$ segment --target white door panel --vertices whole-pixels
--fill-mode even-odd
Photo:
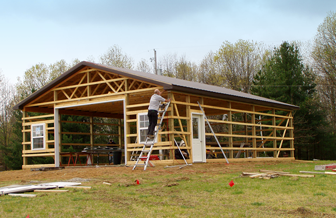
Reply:
[[[193,162],[205,162],[206,160],[205,140],[204,139],[204,124],[203,115],[197,114],[192,114],[192,152]]]

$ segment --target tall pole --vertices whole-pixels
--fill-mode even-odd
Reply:
[[[155,73],[157,76],[157,64],[156,51],[157,50],[153,49],[154,50],[154,54],[155,66]]]

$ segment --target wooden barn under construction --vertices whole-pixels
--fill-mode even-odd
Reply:
[[[208,162],[225,162],[227,157],[228,161],[289,160],[294,160],[293,111],[299,108],[296,106],[225,88],[131,70],[87,62],[81,62],[57,78],[16,105],[14,109],[22,110],[23,141],[22,146],[23,168],[54,167],[71,165],[106,164],[111,164],[110,155],[115,150],[121,152],[121,161],[113,164],[134,165],[138,154],[146,138],[148,122],[147,113],[150,98],[155,89],[165,90],[162,97],[172,99],[152,152],[153,157],[152,164],[172,165],[182,163],[175,156],[176,144],[183,140],[188,154],[187,163]],[[83,126],[86,128],[79,127],[69,132],[63,127],[70,124]],[[107,144],[112,137],[114,144]],[[70,140],[82,137],[86,140]],[[81,120],[73,119],[68,117],[80,117]]]

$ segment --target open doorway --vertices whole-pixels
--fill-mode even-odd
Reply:
[[[127,164],[127,152],[125,152],[125,144],[126,140],[125,131],[125,103],[124,98],[100,102],[87,102],[82,104],[78,103],[75,105],[67,105],[55,107],[54,111],[55,117],[55,132],[54,136],[55,146],[55,166],[66,165],[76,165],[105,164],[113,164],[117,163],[115,154],[118,152],[118,158],[120,156],[120,162]],[[121,160],[122,155],[125,160]]]

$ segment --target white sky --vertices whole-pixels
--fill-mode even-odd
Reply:
[[[62,59],[69,63],[77,58],[82,61],[93,58],[97,63],[100,56],[107,52],[108,48],[117,44],[126,54],[134,59],[136,65],[142,58],[148,61],[153,55],[153,49],[157,50],[157,58],[167,54],[184,55],[187,60],[198,63],[211,51],[217,51],[225,40],[234,43],[240,39],[258,42],[263,42],[267,45],[278,45],[284,41],[312,41],[317,33],[317,29],[329,12],[336,12],[336,0],[188,0],[61,0],[0,0],[0,71],[12,84],[16,83],[18,77],[22,78],[26,70],[39,63],[52,64]]]

